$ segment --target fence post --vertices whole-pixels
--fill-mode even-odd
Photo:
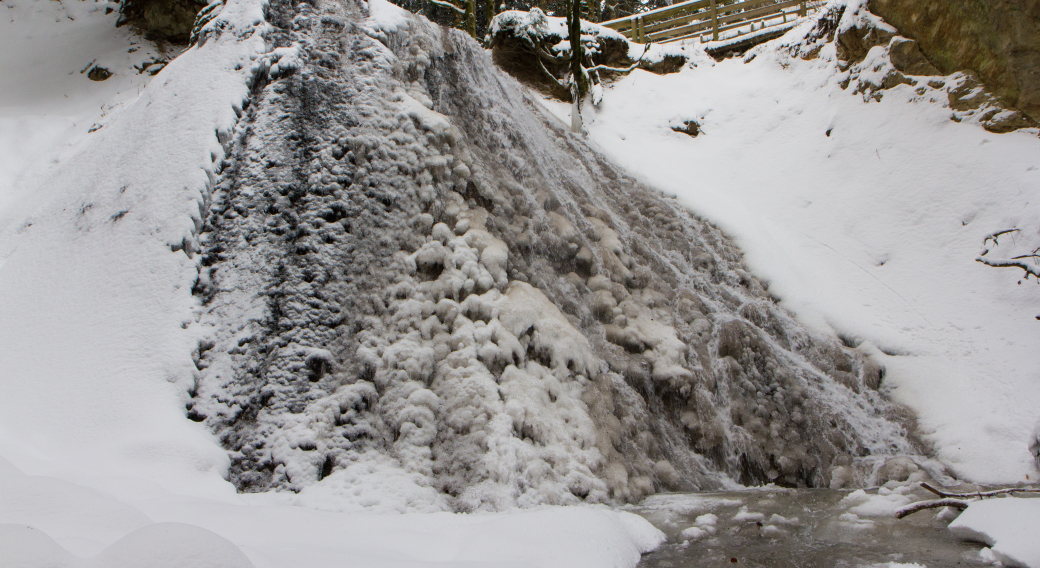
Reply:
[[[711,11],[713,31],[713,40],[718,42],[719,38],[718,24],[717,9],[716,0],[711,0]]]
[[[806,8],[804,0],[800,1],[799,15],[804,18],[807,14]]]

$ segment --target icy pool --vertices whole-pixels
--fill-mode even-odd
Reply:
[[[957,512],[944,509],[925,510],[897,521],[893,511],[910,502],[932,498],[924,489],[905,486],[861,490],[797,489],[773,488],[709,493],[656,495],[628,508],[645,518],[668,535],[667,542],[641,560],[639,568],[717,567],[820,568],[914,566],[939,567],[988,565],[983,544],[959,540],[946,528]]]

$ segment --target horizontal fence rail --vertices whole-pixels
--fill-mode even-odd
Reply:
[[[718,41],[722,32],[749,26],[754,30],[782,25],[807,15],[808,10],[815,8],[818,3],[811,0],[693,0],[601,23],[605,27],[614,29],[629,39],[641,43],[653,42],[662,43],[695,37],[703,37],[710,33],[713,41]]]

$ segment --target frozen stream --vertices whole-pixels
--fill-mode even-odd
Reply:
[[[654,496],[628,509],[643,516],[668,535],[668,541],[651,554],[645,555],[639,566],[643,568],[714,567],[724,566],[818,568],[905,565],[936,567],[988,565],[980,554],[983,544],[959,540],[946,528],[953,516],[942,510],[925,510],[897,521],[891,513],[897,503],[927,499],[931,496],[925,490],[899,486],[895,491],[875,488],[860,492],[824,489],[786,489],[780,488],[688,494],[663,494]],[[716,517],[714,526],[710,514]]]

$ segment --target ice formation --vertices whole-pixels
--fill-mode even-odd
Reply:
[[[212,427],[232,455],[231,479],[241,491],[292,490],[307,495],[330,491],[341,499],[396,510],[489,510],[532,505],[636,500],[660,490],[687,490],[769,482],[818,486],[867,483],[886,456],[918,454],[903,412],[876,392],[884,370],[862,353],[800,327],[741,264],[740,253],[719,230],[623,173],[545,112],[517,82],[497,70],[476,42],[376,0],[308,3],[273,0],[268,7],[270,55],[256,60],[257,81],[230,145],[202,231],[198,295],[205,335],[196,357],[199,373],[187,415]],[[367,503],[363,481],[399,484],[400,503]]]

